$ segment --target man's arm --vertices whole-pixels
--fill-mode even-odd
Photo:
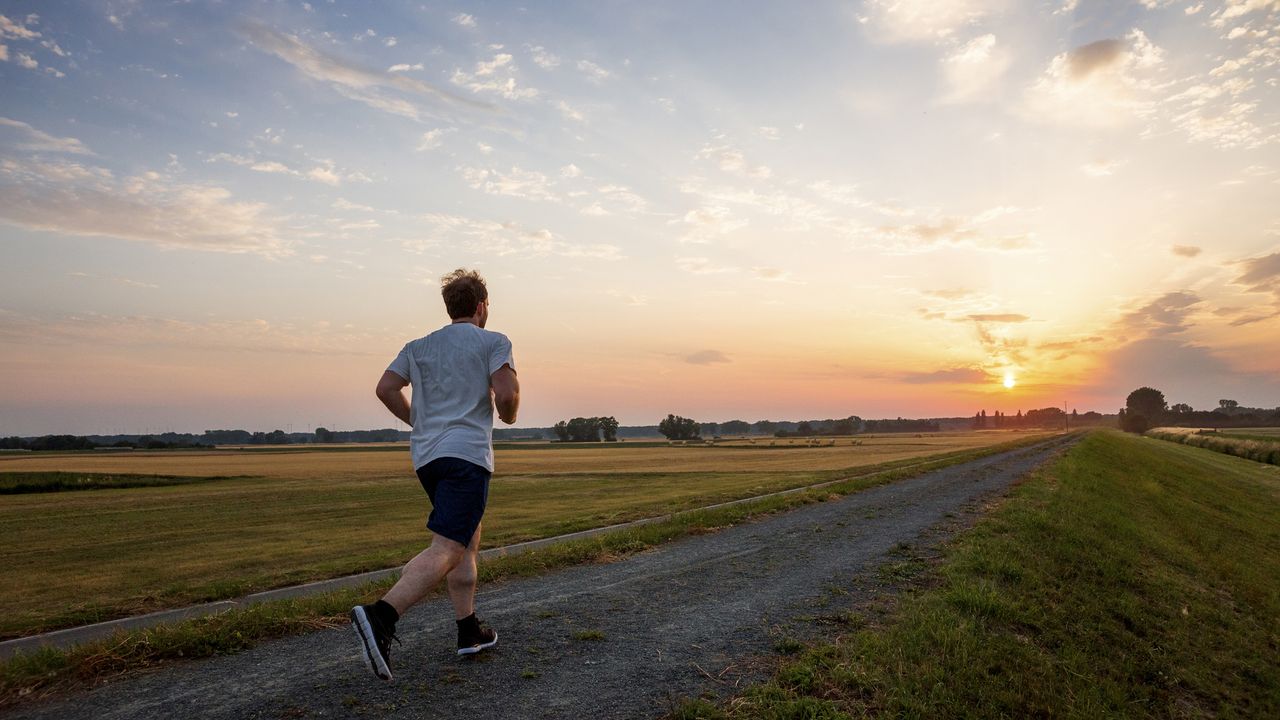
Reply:
[[[413,427],[410,404],[401,390],[410,383],[396,373],[387,369],[379,381],[375,391],[377,396],[393,415],[406,424]]]
[[[505,364],[491,375],[491,384],[494,394],[494,402],[501,420],[508,425],[513,424],[516,420],[519,404],[519,383],[515,372],[509,364]]]

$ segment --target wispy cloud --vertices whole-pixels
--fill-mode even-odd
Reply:
[[[163,247],[238,253],[254,253],[275,258],[292,253],[292,244],[280,222],[271,217],[266,203],[234,200],[231,192],[219,186],[185,182],[152,171],[119,179],[103,168],[62,161],[16,161],[0,160],[0,220],[34,229],[84,236],[105,236],[153,244]]]
[[[1024,100],[1023,110],[1030,119],[1047,123],[1102,127],[1122,125],[1150,115],[1155,109],[1153,71],[1163,63],[1164,52],[1153,44],[1141,30],[1135,29],[1122,38],[1110,38],[1089,43],[1055,56],[1041,76],[1029,89]]]
[[[539,92],[536,88],[519,86],[514,76],[515,67],[511,64],[513,57],[507,53],[499,53],[489,60],[477,62],[471,73],[456,68],[450,80],[455,84],[468,89],[475,93],[492,93],[509,100],[527,100],[538,96]]]
[[[720,143],[712,143],[704,146],[694,158],[709,160],[715,163],[722,171],[753,179],[765,179],[771,176],[772,172],[769,167],[762,165],[755,165],[748,163],[742,151],[729,145]]]
[[[992,375],[982,369],[970,367],[957,367],[927,372],[902,372],[893,376],[896,380],[909,384],[985,384],[991,381]]]
[[[430,213],[420,218],[426,223],[427,231],[423,237],[403,242],[405,248],[413,252],[424,253],[436,248],[450,248],[460,245],[494,256],[539,257],[550,256],[604,260],[619,260],[624,257],[617,246],[601,243],[574,243],[546,228],[528,228],[513,222],[499,222],[443,213]]]
[[[945,104],[975,101],[987,97],[1012,63],[1012,57],[997,41],[995,35],[989,33],[978,37],[959,47],[942,61],[942,70],[948,85],[948,91],[942,100]]]
[[[16,148],[29,151],[49,151],[63,153],[89,155],[94,155],[80,140],[70,137],[57,137],[44,132],[24,122],[15,120],[5,117],[0,117],[0,127],[12,129],[19,139],[12,145]]]
[[[326,83],[342,95],[382,111],[415,119],[421,119],[425,111],[418,101],[426,99],[477,109],[493,109],[488,104],[462,97],[419,80],[399,74],[380,71],[360,66],[353,62],[316,48],[304,42],[296,36],[279,32],[258,23],[246,23],[241,26],[241,33],[255,46],[278,57],[312,78]]]
[[[610,71],[593,62],[586,60],[580,60],[577,64],[577,68],[590,80],[596,83],[600,83],[610,78],[612,74]]]
[[[883,42],[937,42],[951,39],[968,27],[981,20],[1001,4],[990,0],[868,0],[863,7],[864,13],[857,18],[867,27],[873,39]]]

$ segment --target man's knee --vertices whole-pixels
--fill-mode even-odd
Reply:
[[[451,568],[457,566],[466,556],[468,548],[462,544],[456,541],[437,534],[435,534],[431,546],[431,550],[443,557],[447,564]]]

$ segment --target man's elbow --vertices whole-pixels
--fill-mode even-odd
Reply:
[[[495,393],[495,404],[499,417],[504,423],[509,425],[514,423],[517,417],[519,402],[519,397],[518,393]]]
[[[375,394],[377,398],[385,403],[390,399],[401,393],[401,388],[389,384],[381,381],[375,388]]]

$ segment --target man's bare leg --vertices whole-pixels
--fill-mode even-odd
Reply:
[[[446,576],[448,594],[453,605],[456,619],[460,620],[468,617],[474,613],[474,600],[477,578],[477,562],[482,526],[478,526],[461,560]]]
[[[409,609],[424,597],[467,556],[467,548],[455,541],[433,533],[433,543],[407,563],[400,578],[390,591],[382,599],[393,606],[399,615],[403,616]]]

